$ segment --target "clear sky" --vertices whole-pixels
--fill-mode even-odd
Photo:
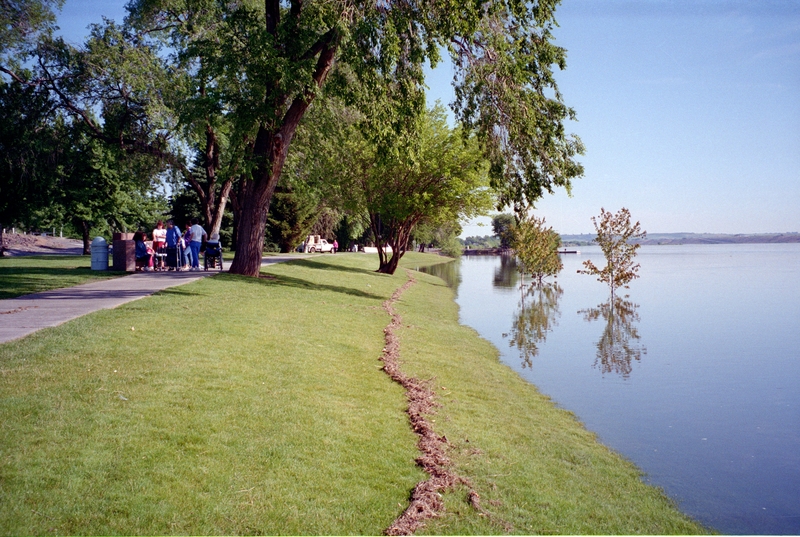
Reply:
[[[536,209],[557,231],[567,234],[592,232],[591,216],[599,214],[601,207],[614,211],[624,206],[651,232],[758,233],[800,231],[800,0],[563,0],[557,11],[557,43],[568,50],[567,69],[556,76],[566,104],[574,108],[579,119],[567,129],[581,137],[587,153],[579,159],[585,167],[585,177],[574,182],[572,198],[561,192],[540,200]],[[67,0],[58,21],[66,38],[77,43],[86,33],[85,26],[105,16],[122,21],[125,1]],[[429,100],[452,101],[452,67],[445,62],[429,75]],[[465,226],[464,235],[491,235],[491,227]]]

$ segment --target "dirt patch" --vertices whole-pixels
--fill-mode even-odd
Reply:
[[[390,299],[382,305],[391,317],[391,322],[384,330],[386,343],[381,359],[384,364],[383,369],[392,379],[400,384],[406,389],[409,405],[407,410],[412,428],[419,437],[417,445],[422,455],[415,461],[431,476],[426,480],[417,484],[412,492],[410,504],[403,514],[384,532],[388,535],[410,535],[423,524],[426,519],[436,517],[444,509],[440,493],[461,484],[469,484],[449,470],[450,461],[446,454],[448,443],[446,437],[437,435],[427,417],[434,413],[438,404],[435,400],[435,393],[429,388],[430,383],[405,375],[399,368],[400,344],[394,330],[402,326],[402,319],[392,307],[404,292],[417,282],[408,271],[409,280],[401,287],[395,291]]]
[[[0,249],[5,249],[5,255],[12,256],[37,255],[55,254],[58,255],[81,255],[83,251],[83,244],[81,240],[71,239],[51,236],[33,235],[27,234],[3,233],[3,245],[0,245]]]

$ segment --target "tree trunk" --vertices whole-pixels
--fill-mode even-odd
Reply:
[[[83,247],[83,251],[82,255],[91,255],[90,229],[88,222],[81,220],[80,222],[80,226],[82,234]]]
[[[315,96],[315,92],[309,89],[304,95],[294,99],[282,119],[278,127],[268,127],[265,123],[260,126],[253,145],[253,157],[257,164],[249,180],[244,182],[239,201],[241,210],[238,226],[237,249],[230,271],[235,274],[257,277],[260,272],[266,223],[270,202],[281,174],[291,141],[300,122]],[[318,88],[322,86],[333,63],[336,50],[337,31],[331,30],[322,38],[313,79]],[[279,2],[267,2],[267,5],[277,6]]]

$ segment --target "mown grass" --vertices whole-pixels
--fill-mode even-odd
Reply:
[[[90,270],[91,258],[87,256],[66,255],[62,256],[49,255],[47,256],[34,256],[0,257],[0,300],[12,298],[23,295],[61,288],[124,275],[124,272],[96,271]]]
[[[406,417],[404,393],[379,369],[384,329],[389,319],[381,304],[407,279],[402,271],[392,277],[373,273],[375,259],[361,255],[335,255],[269,266],[266,278],[254,279],[222,274],[64,324],[0,346],[0,534],[380,534],[405,507],[414,484],[426,476],[413,463],[418,454]],[[434,381],[442,406],[433,420],[452,443],[455,468],[481,495],[487,515],[468,507],[465,488],[445,495],[448,513],[425,528],[430,533],[696,533],[703,530],[678,513],[660,493],[642,484],[635,468],[598,444],[570,414],[559,410],[497,360],[497,351],[470,330],[457,325],[451,291],[433,277],[417,274],[419,281],[396,306],[404,317],[401,356],[406,371]],[[434,257],[408,253],[407,266],[431,261]]]

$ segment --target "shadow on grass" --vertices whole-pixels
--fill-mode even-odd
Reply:
[[[300,266],[317,270],[345,272],[360,274],[376,274],[377,266],[375,270],[344,266],[336,264],[333,265],[325,263],[323,259],[318,260],[314,259],[299,259],[285,262],[294,266]]]
[[[76,285],[82,283],[86,283],[93,280],[111,278],[125,275],[125,272],[104,271],[100,273],[92,270],[88,267],[52,267],[30,266],[16,266],[8,267],[0,266],[0,300],[20,297],[24,295],[46,291],[56,288]],[[63,258],[67,256],[57,256]]]
[[[386,297],[348,287],[323,284],[313,282],[299,278],[291,277],[283,275],[270,275],[266,277],[255,278],[251,277],[226,274],[221,277],[242,283],[254,285],[260,285],[269,287],[274,286],[280,286],[305,290],[311,292],[327,291],[345,294],[358,297],[378,300],[383,301]],[[309,265],[316,269],[322,268],[317,264]]]

